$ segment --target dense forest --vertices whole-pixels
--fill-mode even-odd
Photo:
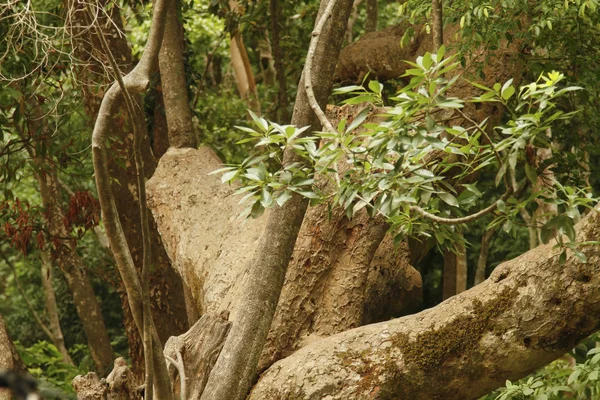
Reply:
[[[600,399],[600,198],[600,64],[600,2],[596,0],[393,0],[252,1],[246,0],[146,1],[0,0],[0,399],[23,398],[34,392],[45,399],[199,399],[203,400],[324,399]]]

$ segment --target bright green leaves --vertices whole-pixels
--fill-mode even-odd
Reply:
[[[252,114],[253,127],[237,127],[249,136],[240,142],[256,142],[257,153],[240,164],[227,166],[217,171],[223,182],[238,182],[243,186],[237,191],[249,205],[243,215],[259,217],[266,208],[283,205],[296,193],[316,203],[323,202],[342,208],[350,219],[359,212],[385,217],[399,237],[403,235],[434,237],[439,244],[451,246],[458,230],[465,229],[461,223],[446,222],[468,216],[472,209],[481,208],[486,195],[473,178],[482,173],[495,174],[495,183],[508,193],[497,201],[491,226],[497,226],[512,234],[519,223],[520,212],[537,207],[539,201],[555,205],[561,212],[545,219],[540,227],[543,240],[557,238],[560,246],[575,248],[575,225],[581,208],[590,207],[595,200],[586,193],[547,178],[541,186],[538,181],[550,165],[536,162],[536,148],[549,148],[551,144],[546,132],[552,123],[573,115],[555,109],[554,100],[577,87],[559,88],[564,76],[556,71],[542,76],[536,81],[517,90],[511,80],[488,87],[473,83],[483,94],[467,101],[500,103],[508,109],[511,117],[506,124],[493,130],[487,126],[487,120],[476,122],[463,112],[464,100],[444,95],[457,79],[446,76],[457,64],[444,57],[444,47],[436,54],[428,53],[416,59],[405,72],[411,81],[392,98],[393,104],[380,111],[378,124],[370,121],[375,105],[381,105],[383,85],[372,79],[366,87],[354,85],[337,89],[336,94],[346,96],[345,104],[369,103],[349,121],[341,119],[335,132],[319,132],[306,137],[306,128],[279,125]],[[295,152],[295,163],[284,166],[283,155],[285,151]],[[446,123],[461,118],[462,125],[449,127]],[[538,187],[536,192],[523,196],[529,187]]]

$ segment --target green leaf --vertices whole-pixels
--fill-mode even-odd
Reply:
[[[370,107],[366,107],[361,111],[348,127],[346,131],[346,133],[350,133],[351,132],[363,123],[368,116],[370,111]]]
[[[283,191],[277,196],[275,201],[279,206],[283,206],[292,196],[292,194],[290,191],[286,190],[284,191]]]
[[[251,209],[250,214],[250,216],[254,219],[259,218],[264,213],[265,209],[262,205],[260,201],[256,201],[258,202],[255,202]]]
[[[537,180],[537,172],[535,168],[528,163],[525,164],[525,169],[526,175],[529,180],[532,184],[536,184]]]
[[[221,182],[223,183],[231,181],[237,175],[239,171],[237,170],[233,170],[223,174],[221,177]]]
[[[441,200],[442,200],[449,205],[456,207],[460,206],[455,196],[447,192],[443,192],[438,194]]]
[[[374,92],[380,95],[383,89],[383,85],[377,81],[375,80],[371,80],[368,85],[369,89]]]

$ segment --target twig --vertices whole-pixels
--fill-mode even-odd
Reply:
[[[454,218],[450,218],[440,217],[436,215],[430,213],[418,206],[410,206],[410,211],[414,212],[426,218],[443,225],[454,225],[471,222],[483,216],[488,214],[496,209],[500,201],[506,200],[512,191],[509,188],[500,199],[496,200],[494,203],[478,212],[464,217]]]

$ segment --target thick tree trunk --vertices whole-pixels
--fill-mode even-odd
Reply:
[[[210,375],[202,399],[221,400],[244,399],[256,374],[256,370],[271,324],[284,282],[286,271],[307,206],[307,199],[295,193],[284,206],[272,209],[266,219],[266,225],[250,263],[250,273],[242,294],[242,301],[246,311],[238,315],[238,319],[234,320],[221,354]],[[351,6],[350,0],[341,0],[337,3],[331,3],[334,7],[329,20],[320,21],[320,16],[328,17],[326,10],[329,1],[322,1],[316,29],[312,39],[307,57],[311,57],[316,69],[306,71],[311,75],[316,98],[320,105],[324,107],[331,90],[333,76]],[[303,78],[300,83],[291,124],[298,126],[310,126],[316,130],[320,126],[308,101]],[[298,161],[289,150],[284,157],[283,164],[288,165]]]
[[[444,302],[438,306],[415,315],[351,330],[308,345],[287,358],[276,363],[264,373],[250,395],[250,399],[350,399],[393,398],[466,400],[476,398],[503,384],[506,379],[516,380],[565,353],[579,341],[600,328],[600,247],[587,245],[583,250],[588,259],[586,264],[570,254],[564,264],[559,263],[559,252],[552,243],[534,249],[515,259],[500,265],[485,282]],[[596,212],[578,225],[578,241],[599,240],[600,217]]]
[[[112,157],[108,160],[110,173],[113,178],[112,189],[115,195],[115,201],[131,253],[137,266],[141,269],[142,251],[142,241],[138,197],[136,187],[136,178],[133,160],[133,139],[123,106],[110,120],[111,130],[116,136],[111,148]],[[150,284],[151,309],[160,339],[163,343],[171,336],[184,332],[188,327],[181,277],[174,271],[165,252],[154,222],[150,217],[151,257],[153,268],[149,278]],[[101,84],[105,85],[112,82],[112,75],[108,76],[103,65],[98,60],[105,60],[106,56],[96,35],[89,32],[84,36],[76,36],[84,39],[77,48],[77,56],[86,68],[76,69],[79,80],[83,82],[84,100],[87,115],[93,122],[97,117],[104,91],[93,91]],[[114,56],[124,73],[132,69],[131,51],[126,38],[119,33],[123,29],[121,16],[118,7],[112,7],[108,13],[109,18],[104,14],[100,14],[96,22],[101,26]],[[143,372],[142,343],[133,319],[124,288],[120,288],[119,292],[122,298],[125,328],[127,333],[133,372],[139,377]],[[143,131],[142,157],[144,162],[144,174],[148,179],[152,174],[156,166],[156,160],[151,151],[149,134]],[[86,14],[82,11],[75,14],[74,24],[87,25]],[[138,106],[143,108],[140,96],[134,96]],[[181,141],[186,143],[189,138]],[[147,129],[144,123],[142,129]]]

